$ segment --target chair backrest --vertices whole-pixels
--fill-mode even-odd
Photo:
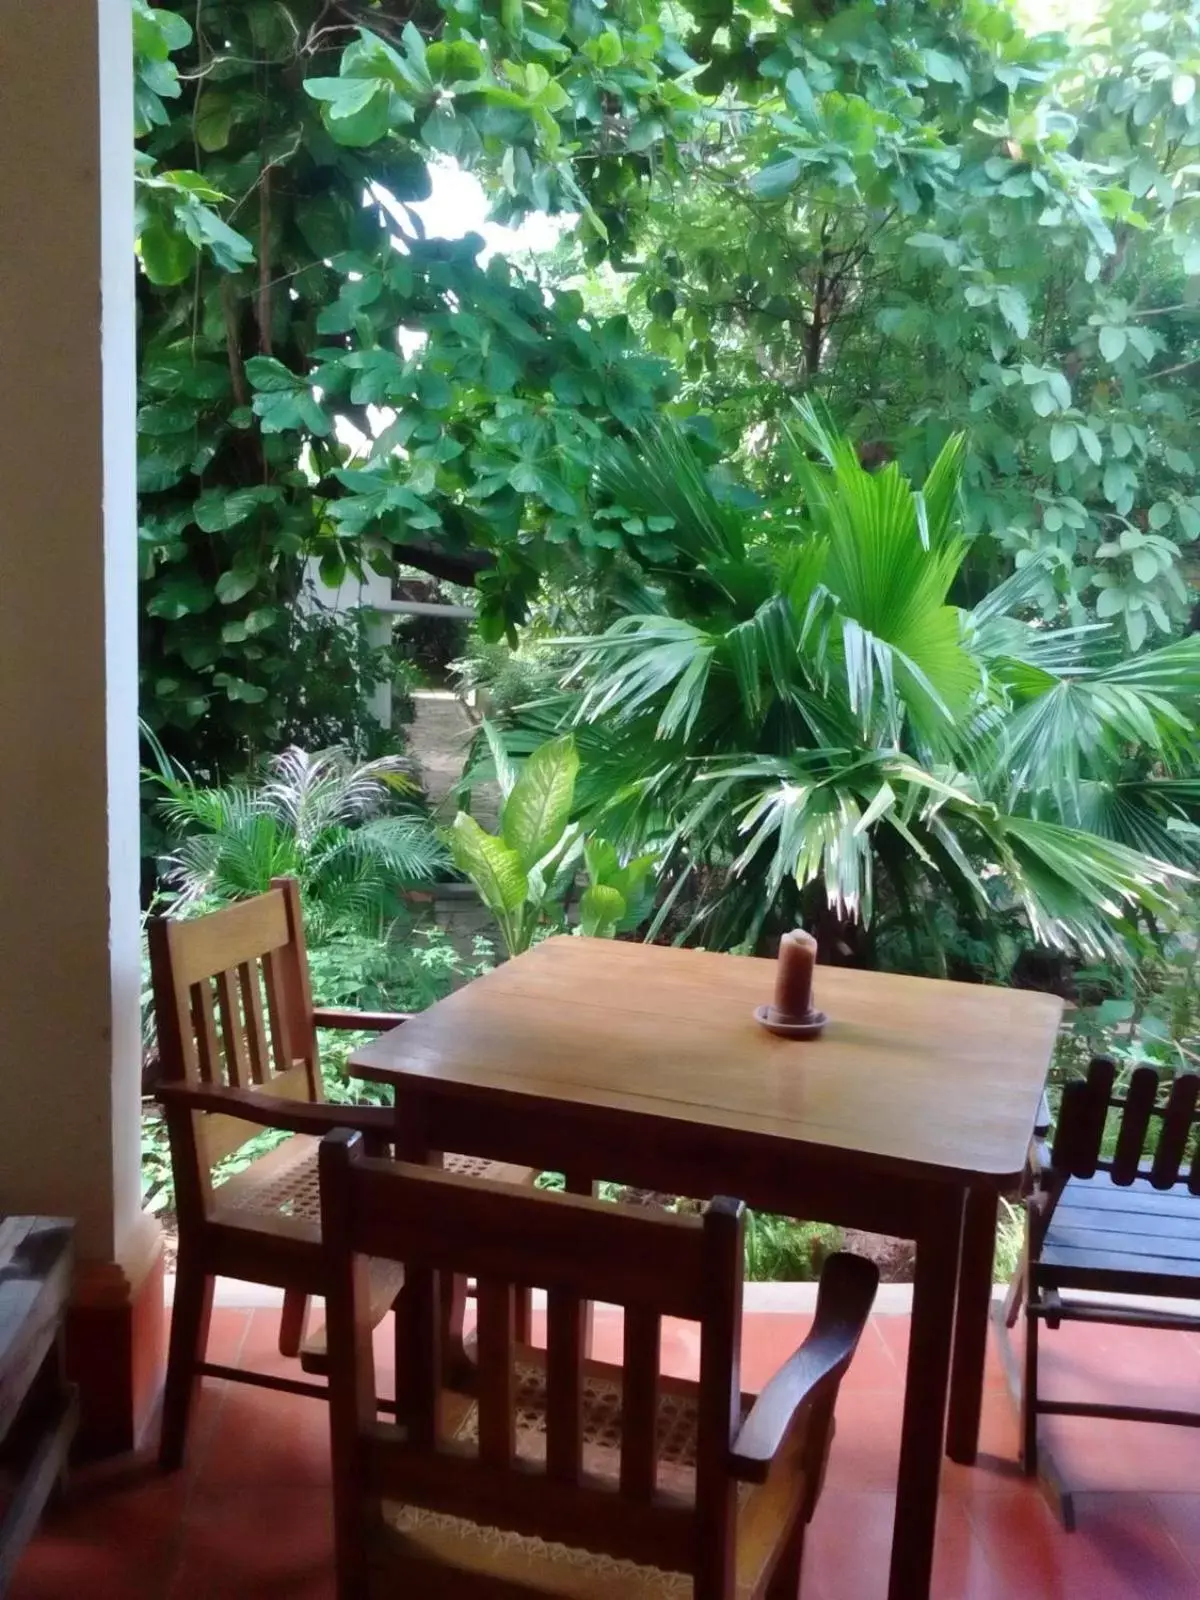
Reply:
[[[155,918],[149,921],[148,934],[161,1069],[166,1080],[265,1092],[302,1101],[320,1100],[322,1093],[307,956],[298,887],[293,879],[276,879],[269,892],[193,919]],[[197,1153],[209,1168],[261,1130],[239,1119],[202,1112],[195,1117],[202,1130]]]
[[[1162,1079],[1152,1066],[1135,1068],[1124,1095],[1115,1094],[1116,1068],[1112,1060],[1101,1057],[1091,1061],[1087,1077],[1065,1086],[1051,1156],[1051,1168],[1063,1177],[1091,1178],[1098,1172],[1108,1172],[1114,1184],[1128,1186],[1141,1176],[1158,1189],[1168,1189],[1183,1179],[1187,1167],[1186,1185],[1192,1194],[1200,1194],[1200,1149],[1195,1148],[1199,1122],[1200,1074],[1188,1073]]]
[[[736,1497],[729,1452],[740,1417],[739,1385],[744,1209],[740,1202],[715,1199],[702,1217],[669,1215],[571,1195],[530,1190],[366,1157],[359,1136],[339,1130],[322,1141],[320,1165],[338,1558],[344,1594],[358,1592],[345,1576],[368,1546],[381,1498],[668,1570],[704,1573],[707,1594],[733,1594]],[[661,1320],[666,1315],[700,1323],[695,1499],[658,1494],[657,1414]],[[585,1470],[582,1424],[585,1372],[584,1307],[591,1300],[626,1308],[618,1491]],[[477,1444],[445,1438],[441,1422],[440,1275],[469,1274],[477,1284]],[[514,1311],[515,1288],[532,1284],[547,1290],[545,1469],[517,1457],[517,1381]],[[397,1360],[402,1426],[377,1420],[366,1257],[403,1261],[406,1287],[397,1307]]]

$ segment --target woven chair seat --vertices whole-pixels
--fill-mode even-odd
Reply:
[[[442,1589],[443,1573],[461,1574],[467,1581],[461,1593],[476,1592],[472,1584],[496,1584],[496,1594],[562,1597],[566,1600],[685,1600],[693,1594],[692,1577],[415,1507],[390,1501],[384,1505],[385,1531],[374,1553],[371,1600],[398,1600],[404,1583],[427,1573],[428,1593],[460,1594],[453,1584]],[[656,1424],[659,1493],[687,1502],[694,1501],[698,1419],[695,1388],[681,1384],[660,1387]],[[588,1374],[583,1385],[582,1467],[586,1475],[619,1485],[622,1390],[616,1368],[613,1378]],[[547,1392],[544,1367],[520,1366],[517,1373],[516,1446],[518,1458],[533,1469],[545,1464]],[[475,1403],[462,1400],[461,1419],[450,1432],[454,1445],[478,1444],[478,1412]],[[764,1503],[764,1490],[744,1485],[739,1490],[739,1520],[776,1513]],[[738,1595],[748,1597],[756,1591],[761,1573],[738,1573]]]
[[[296,1133],[218,1186],[213,1192],[213,1212],[215,1220],[252,1227],[256,1219],[267,1216],[294,1221],[315,1239],[319,1237],[320,1215],[320,1192],[318,1170],[319,1138]],[[517,1183],[531,1181],[532,1171],[475,1157],[447,1154],[444,1159],[445,1170],[465,1176]]]
[[[271,1218],[274,1226],[317,1245],[320,1240],[320,1192],[318,1166],[319,1138],[306,1135],[293,1135],[214,1189],[212,1212],[214,1221],[250,1228],[260,1226],[265,1216]],[[369,1264],[371,1316],[377,1325],[390,1310],[405,1281],[402,1264],[372,1259]],[[459,1175],[520,1184],[533,1182],[534,1169],[492,1162],[484,1158],[446,1154],[443,1168]],[[328,1374],[326,1330],[323,1322],[306,1335],[299,1352],[303,1371],[317,1376]]]

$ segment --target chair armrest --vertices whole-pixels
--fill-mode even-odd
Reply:
[[[391,1142],[395,1135],[395,1113],[388,1107],[342,1105],[301,1101],[267,1093],[214,1085],[196,1085],[173,1082],[160,1084],[156,1090],[156,1099],[166,1107],[174,1105],[193,1111],[211,1112],[233,1116],[260,1126],[320,1137],[334,1129],[347,1128]]]
[[[844,1252],[831,1256],[823,1269],[813,1326],[803,1344],[771,1378],[757,1398],[731,1449],[730,1474],[742,1482],[765,1483],[772,1465],[801,1411],[828,1393],[835,1393],[866,1325],[879,1281],[878,1268],[864,1259]]]
[[[409,1020],[410,1014],[371,1011],[342,1007],[316,1007],[312,1014],[314,1027],[336,1030],[355,1030],[379,1032],[387,1031]]]

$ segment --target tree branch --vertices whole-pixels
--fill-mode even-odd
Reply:
[[[263,354],[272,355],[272,317],[270,227],[271,219],[270,196],[270,165],[262,171],[259,187],[259,282],[257,303],[260,349]]]
[[[452,552],[438,546],[419,541],[409,544],[391,545],[391,553],[400,564],[413,566],[439,579],[465,587],[472,587],[478,575],[494,567],[497,559],[491,552],[475,550]]]
[[[1200,366],[1200,358],[1195,358],[1150,374],[1149,377],[1156,380],[1181,373],[1195,367]]]

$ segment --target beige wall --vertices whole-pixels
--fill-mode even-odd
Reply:
[[[139,971],[137,884],[136,575],[130,21],[129,0],[0,0],[0,1209],[59,1213],[78,1217],[80,1254],[94,1260],[119,1260],[138,1230]]]

